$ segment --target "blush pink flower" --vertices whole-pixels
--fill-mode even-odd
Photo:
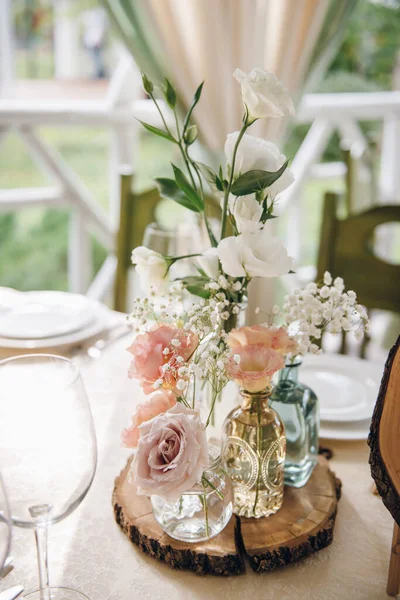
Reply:
[[[233,329],[229,334],[227,342],[229,347],[234,350],[239,347],[256,344],[260,344],[266,348],[270,348],[284,355],[290,353],[296,352],[297,347],[297,343],[290,337],[285,329],[281,327],[278,328],[259,325],[248,326],[237,329]]]
[[[168,501],[175,501],[184,493],[188,491],[197,483],[201,481],[204,469],[208,467],[208,449],[205,428],[201,422],[197,411],[190,409],[178,403],[171,409],[140,426],[140,437],[132,469],[133,476],[137,487],[137,493],[143,495],[157,495]]]
[[[228,361],[227,366],[227,370],[231,378],[243,389],[251,393],[259,392],[267,388],[274,373],[283,368],[285,364],[283,356],[278,352],[259,343],[243,346],[234,347],[234,354]],[[241,359],[237,363],[237,357]]]
[[[179,378],[177,369],[190,359],[199,344],[198,335],[171,326],[167,324],[155,325],[149,332],[137,336],[128,351],[134,356],[127,375],[131,378],[138,379],[145,393],[149,394],[158,388],[153,385],[162,379],[162,388],[169,390],[175,390]]]
[[[139,427],[144,423],[167,411],[176,404],[176,396],[171,392],[159,390],[152,394],[147,401],[142,404],[138,405],[136,411],[132,417],[132,426],[122,431],[121,438],[122,445],[129,448],[136,448],[140,437]]]

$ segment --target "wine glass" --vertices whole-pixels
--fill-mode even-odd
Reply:
[[[81,600],[87,597],[74,589],[49,587],[47,549],[47,527],[64,519],[79,505],[88,492],[94,477],[97,460],[96,436],[90,407],[81,376],[71,361],[59,356],[34,354],[7,359],[0,362],[0,462],[10,501],[12,525],[34,529],[38,556],[40,589],[24,597],[33,600]]]
[[[9,507],[5,487],[0,473],[0,574],[4,565],[10,549],[11,537],[11,527]]]

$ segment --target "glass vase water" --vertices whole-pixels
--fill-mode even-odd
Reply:
[[[230,521],[233,509],[233,496],[231,483],[221,464],[221,458],[219,454],[211,460],[209,468],[204,472],[202,481],[194,485],[191,490],[183,494],[178,500],[171,502],[157,496],[152,496],[151,501],[154,517],[164,531],[171,537],[183,542],[195,543],[207,540],[219,534]]]
[[[240,516],[260,518],[268,516],[277,512],[282,505],[284,481],[283,471],[285,456],[285,432],[283,423],[277,414],[269,405],[269,401],[272,389],[257,393],[249,393],[241,389],[242,405],[235,408],[226,418],[223,428],[223,448],[222,453],[224,466],[232,482],[234,493],[234,513]]]
[[[298,361],[293,364],[289,364],[279,372],[278,381],[271,396],[271,406],[279,415],[285,425],[286,437],[286,455],[284,473],[284,484],[295,487],[302,487],[307,483],[317,462],[318,455],[319,411],[318,399],[312,389],[298,381],[299,370],[302,362]]]

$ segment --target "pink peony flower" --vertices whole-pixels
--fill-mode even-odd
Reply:
[[[165,412],[171,408],[176,404],[176,397],[173,393],[162,390],[158,390],[152,394],[147,401],[142,404],[138,405],[136,411],[132,417],[132,425],[128,429],[124,429],[121,435],[121,441],[123,446],[130,448],[136,448],[140,437],[140,433],[139,428],[141,424],[152,419],[160,414]]]
[[[243,346],[238,346],[234,348],[234,354],[229,360],[227,364],[227,369],[230,376],[242,389],[253,393],[262,391],[270,384],[271,378],[275,372],[283,368],[285,364],[283,356],[278,352],[259,343]],[[240,362],[236,362],[236,355],[240,356]]]
[[[227,341],[228,345],[232,350],[242,346],[246,346],[256,344],[260,344],[266,348],[270,348],[284,355],[291,353],[296,352],[297,348],[297,343],[288,334],[286,330],[282,327],[277,328],[260,325],[254,325],[231,330]]]
[[[154,382],[162,380],[162,387],[167,390],[175,390],[178,379],[178,368],[190,359],[199,344],[198,335],[171,326],[167,324],[161,324],[154,327],[148,332],[137,336],[132,344],[127,350],[134,355],[128,373],[129,378],[138,379],[145,393],[149,394],[155,390]]]
[[[149,421],[145,422],[139,427],[140,437],[136,454],[132,468],[138,494],[145,495],[157,495],[168,501],[175,501],[184,493],[190,490],[196,483],[201,481],[203,471],[208,467],[208,451],[206,433],[197,411],[187,408],[180,404],[176,404],[173,408]]]

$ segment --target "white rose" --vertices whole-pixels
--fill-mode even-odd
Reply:
[[[236,155],[234,171],[235,176],[254,169],[275,172],[283,165],[286,160],[286,156],[280,152],[279,148],[273,143],[262,139],[245,134],[239,144]],[[270,194],[274,196],[282,191],[294,182],[294,175],[290,169],[287,167],[282,176],[267,189]],[[232,163],[233,151],[239,134],[238,131],[227,135],[224,149],[228,165]]]
[[[254,232],[262,228],[262,224],[260,221],[263,211],[261,204],[255,199],[254,195],[249,195],[237,197],[230,195],[229,200],[229,210],[235,220],[237,228],[240,233]]]
[[[159,290],[166,286],[166,276],[168,268],[168,263],[162,255],[144,246],[139,246],[134,249],[131,256],[132,265],[134,264],[141,280],[146,287],[151,288],[155,290]]]
[[[278,118],[294,114],[294,107],[288,91],[277,78],[274,74],[259,68],[254,68],[248,75],[239,69],[234,70],[233,75],[241,85],[241,91],[243,102],[247,106],[250,116],[254,118]]]
[[[220,241],[218,248],[218,253],[224,272],[233,277],[275,277],[286,274],[292,269],[293,263],[293,259],[287,255],[287,251],[279,238],[269,235],[265,229],[252,233],[244,233],[237,236],[228,237]]]
[[[210,248],[197,257],[197,261],[199,266],[205,273],[209,278],[215,280],[218,278],[219,270],[219,265],[218,252],[216,248]]]

